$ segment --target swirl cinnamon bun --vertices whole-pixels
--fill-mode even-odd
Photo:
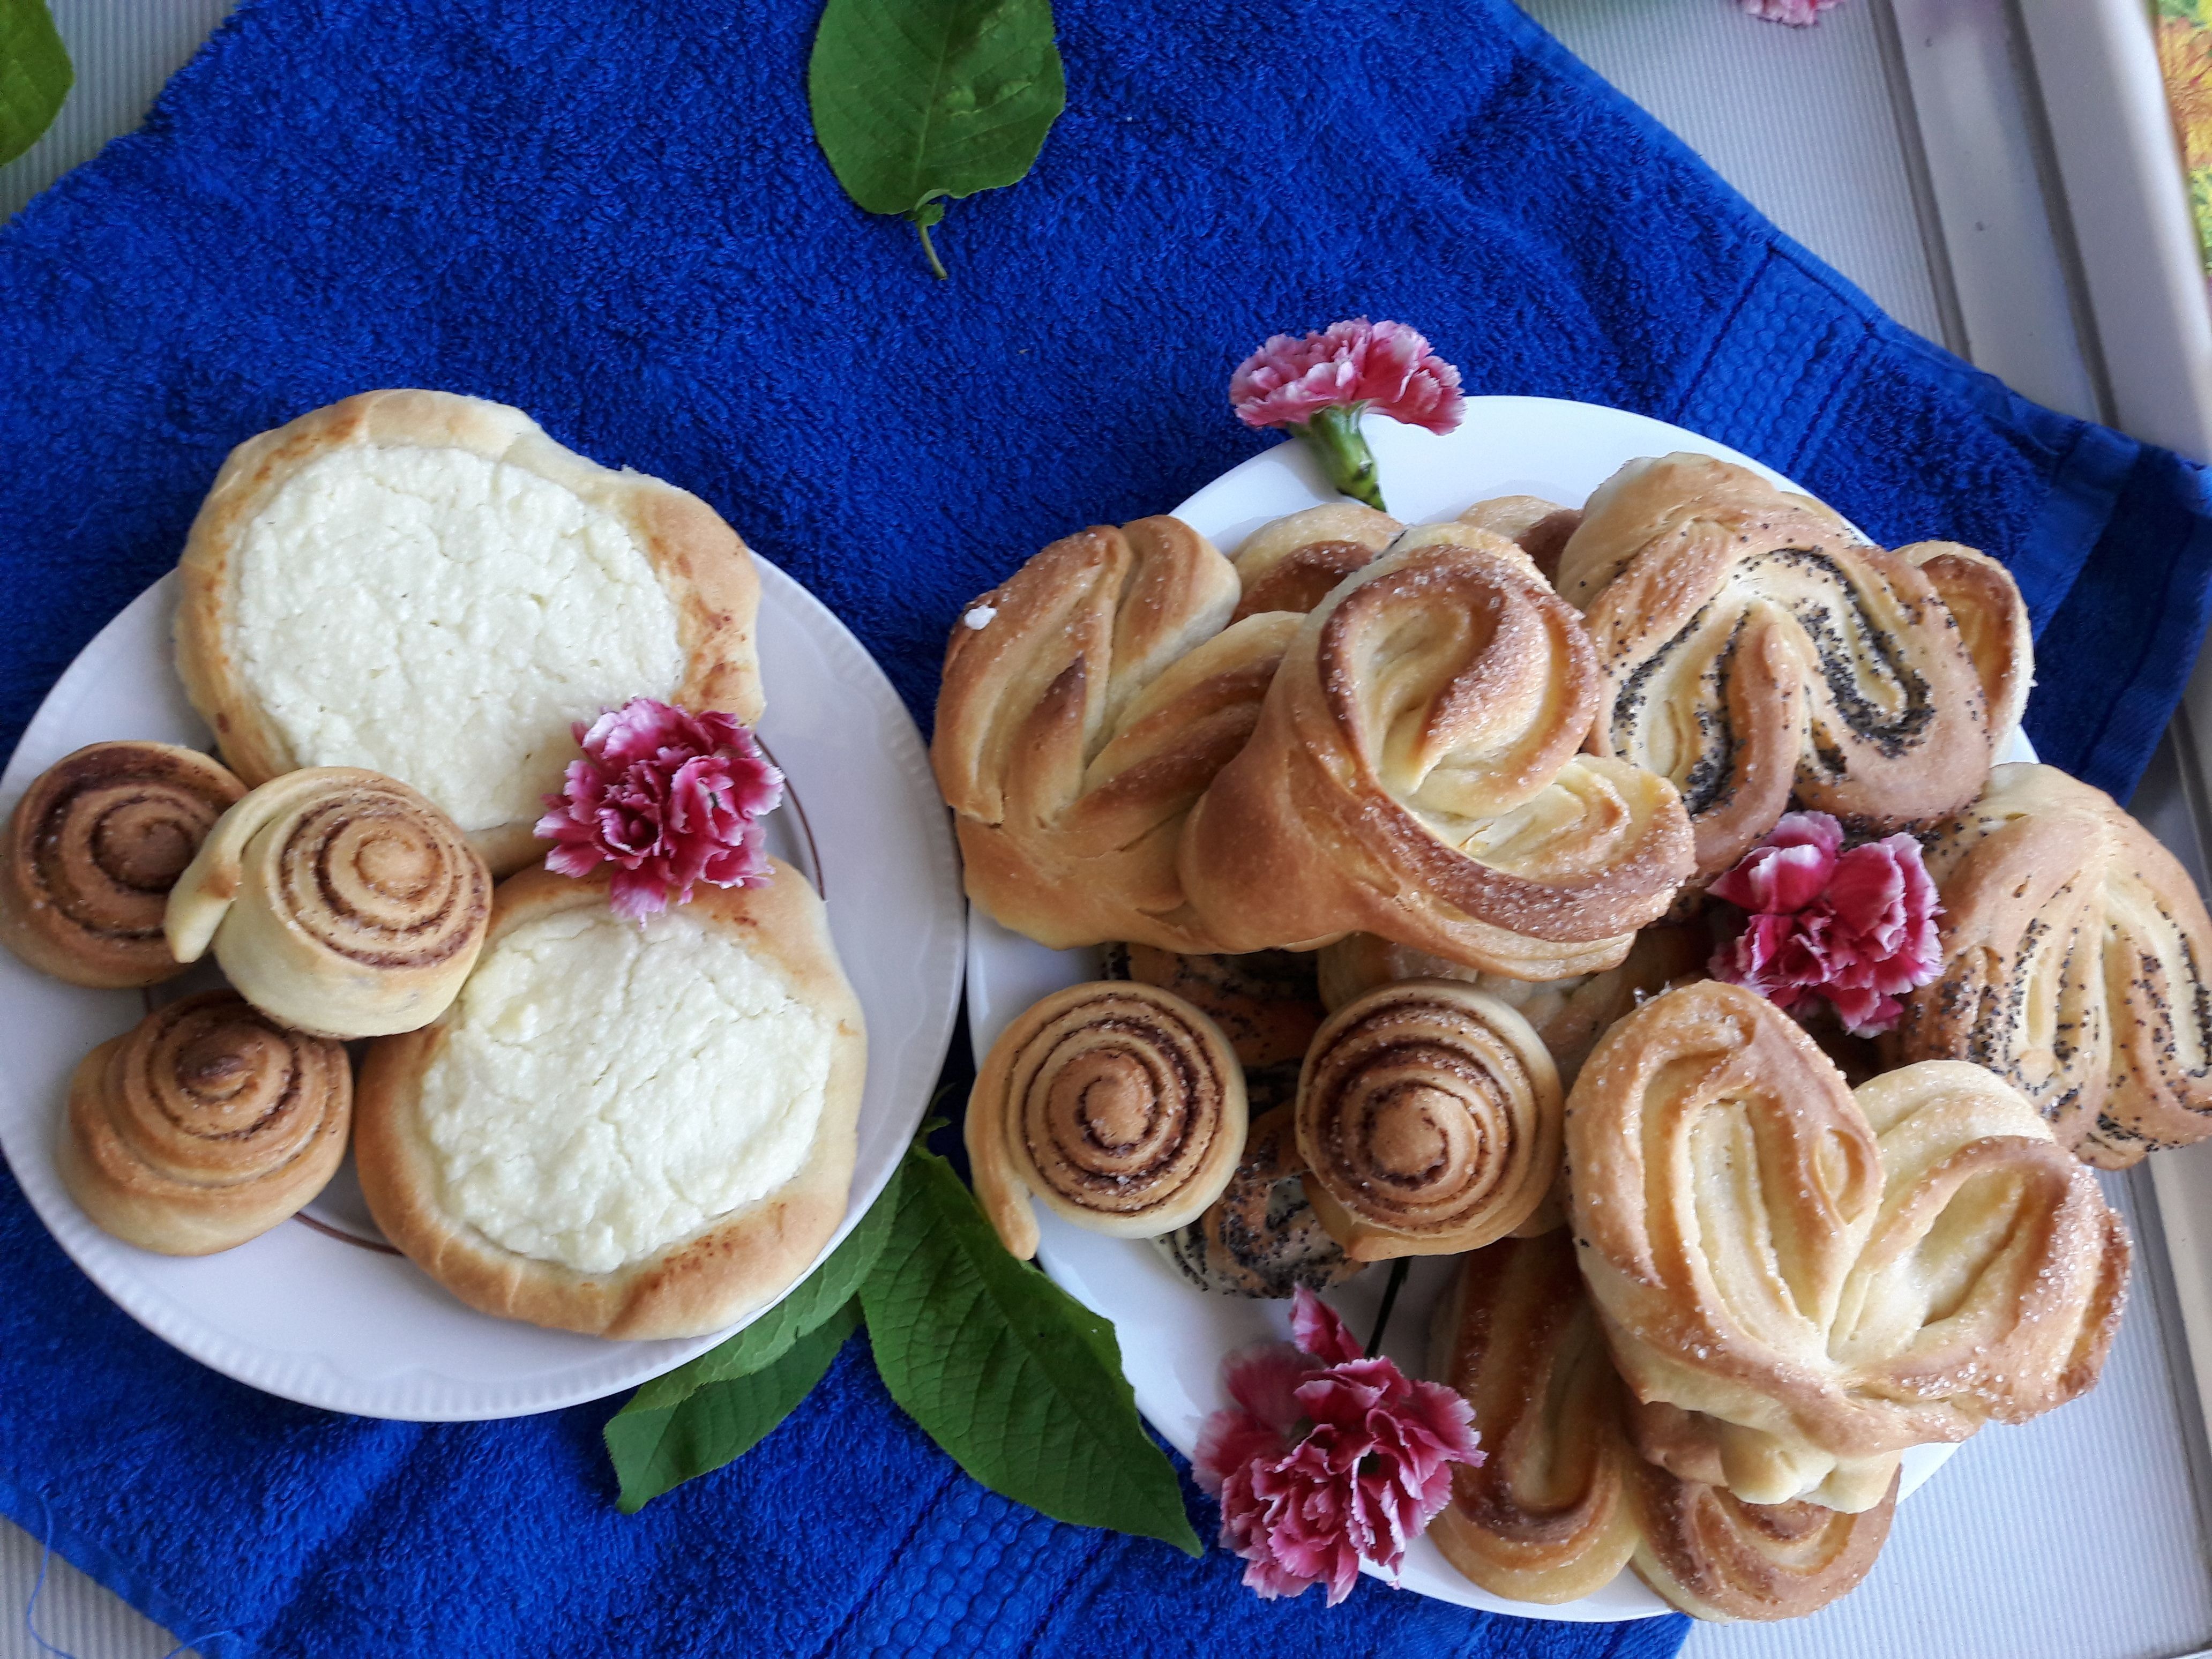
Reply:
[[[1303,1188],[1304,1163],[1297,1150],[1294,1109],[1288,1103],[1252,1119],[1242,1154],[1223,1192],[1197,1218],[1154,1241],[1172,1264],[1198,1287],[1225,1295],[1274,1298],[1290,1297],[1301,1284],[1318,1292],[1358,1274],[1366,1264],[1351,1261],[1322,1224]]]
[[[1119,1237],[1153,1237],[1190,1223],[1219,1196],[1236,1169],[1248,1127],[1242,1071],[1224,1036],[1202,1012],[1173,993],[1127,981],[1068,987],[1042,1000],[1014,1020],[986,1054],[969,1097],[964,1132],[978,1200],[1011,1253],[1025,1260],[1035,1255],[1038,1237],[1031,1197],[1079,1226]]]
[[[2100,1168],[2126,1168],[2153,1150],[2197,1141],[2212,1133],[2212,919],[2185,870],[2146,830],[2103,793],[2045,765],[2014,764],[1995,768],[1983,796],[1929,836],[1927,863],[1942,894],[1942,969],[1936,981],[1909,995],[1891,1043],[1902,1059],[1963,1058],[2000,1073],[2041,1110],[2059,1142]]]
[[[162,934],[167,895],[218,817],[245,793],[245,786],[227,769],[197,751],[164,744],[125,741],[95,744],[73,752],[33,781],[9,820],[4,860],[0,860],[0,940],[27,964],[69,982],[101,989],[155,984],[183,971]]]
[[[1358,1262],[1471,1250],[1514,1231],[1536,1214],[1559,1171],[1562,1096],[1553,1060],[1528,1023],[1504,1003],[1465,986],[1444,981],[1417,981],[1384,987],[1341,1008],[1318,1031],[1302,1073],[1297,1110],[1298,1147],[1308,1167],[1307,1191],[1324,1224]]]
[[[1247,744],[1219,772],[1188,817],[1179,857],[1184,891],[1221,949],[1314,945],[1360,930],[1511,977],[1546,980],[1612,967],[1626,955],[1635,930],[1662,915],[1692,863],[1689,824],[1671,784],[1634,764],[1579,754],[1595,703],[1598,670],[1579,619],[1546,586],[1520,549],[1477,527],[1426,526],[1347,580],[1297,627]]]
[[[1129,939],[1183,952],[1218,949],[1186,902],[1176,866],[1176,848],[1189,805],[1245,740],[1296,618],[1269,614],[1228,625],[1239,593],[1235,569],[1201,536],[1172,518],[1148,518],[1120,528],[1098,526],[1050,544],[968,611],[949,644],[931,752],[937,781],[955,816],[969,898],[1004,925],[1059,949]]]
[[[437,1018],[457,994],[481,950],[490,914],[491,883],[487,866],[457,826],[425,798],[392,779],[356,769],[325,768],[293,772],[254,790],[223,814],[170,893],[164,927],[177,961],[196,961],[210,948],[232,983],[258,1008],[297,1030],[344,1039],[413,1030]]]
[[[73,1076],[57,1162],[63,1182],[88,1215],[106,1232],[142,1248],[167,1255],[206,1255],[244,1243],[293,1215],[325,1187],[344,1155],[351,1111],[352,1083],[348,1058],[340,1044],[284,1029],[228,991],[187,996],[149,1015],[134,1030],[92,1050]]]
[[[1697,872],[1708,877],[1730,867],[1781,816],[1792,799],[1869,829],[1894,830],[1930,822],[1971,801],[1988,774],[1997,725],[1978,665],[1939,586],[1964,564],[1949,558],[1931,573],[1906,555],[1866,545],[1820,503],[1777,489],[1747,470],[1703,456],[1681,454],[1629,463],[1592,496],[1559,563],[1559,592],[1583,611],[1602,677],[1589,742],[1592,753],[1634,762],[1667,777],[1680,791],[1695,827]],[[1994,565],[1976,568],[1975,578],[2008,587],[2010,579]]]
[[[1985,1421],[2021,1422],[2073,1398],[2095,1382],[2123,1304],[2130,1245],[2092,1174],[2057,1144],[2035,1108],[1990,1072],[1959,1061],[1923,1061],[1849,1091],[1833,1065],[1788,1017],[1743,988],[1707,981],[1666,993],[1608,1030],[1585,1066],[1569,1105],[1567,1154],[1573,1225],[1586,1279],[1638,1410],[1638,1449],[1681,1477],[1724,1486],[1749,1504],[1811,1503],[1856,1513],[1880,1503],[1908,1445],[1966,1439]]]

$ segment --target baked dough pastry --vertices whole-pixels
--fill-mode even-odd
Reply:
[[[696,496],[639,472],[610,471],[555,442],[518,409],[428,390],[386,390],[351,397],[247,441],[229,455],[192,526],[179,570],[184,589],[176,623],[179,671],[192,702],[216,732],[224,758],[250,787],[302,766],[371,768],[415,786],[462,825],[497,874],[516,869],[541,852],[531,829],[577,750],[571,727],[641,694],[757,721],[763,706],[754,638],[759,581],[739,537]]]
[[[1125,977],[1173,992],[1206,1012],[1227,1038],[1243,1072],[1249,1108],[1254,1116],[1293,1100],[1304,1054],[1326,1014],[1316,989],[1315,958],[1310,953],[1269,951],[1236,955],[1180,954],[1139,944],[1125,946],[1116,969],[1110,956],[1108,977]]]
[[[1050,544],[964,614],[949,643],[931,753],[940,790],[955,812],[969,897],[1004,925],[1059,949],[1126,939],[1195,953],[1218,949],[1186,903],[1176,866],[1176,847],[1191,804],[1245,740],[1297,617],[1268,613],[1227,627],[1239,595],[1236,571],[1201,536],[1173,518],[1147,518],[1118,529],[1100,526]]]
[[[1528,1022],[1508,1006],[1469,987],[1446,981],[1415,981],[1382,987],[1340,1009],[1321,1028],[1307,1056],[1296,1109],[1299,1153],[1307,1165],[1306,1190],[1323,1224],[1354,1261],[1366,1262],[1407,1255],[1454,1254],[1479,1248],[1528,1224],[1551,1190],[1560,1167],[1562,1097],[1554,1064]]]
[[[1305,612],[1311,611],[1342,580],[1380,556],[1406,527],[1391,515],[1354,501],[1325,503],[1272,521],[1249,535],[1232,558],[1241,590],[1234,620],[1268,611]]]
[[[1928,542],[1899,548],[1896,556],[1912,563],[1932,584],[1950,612],[1982,684],[1987,706],[1993,756],[2001,756],[2020,725],[2034,674],[2031,623],[2022,594],[2002,564],[1975,549],[1948,542]]]
[[[347,1039],[410,1030],[430,1023],[453,1001],[476,962],[490,914],[491,881],[483,862],[453,823],[422,795],[386,776],[350,768],[294,771],[252,791],[223,813],[170,892],[164,921],[167,943],[178,963],[195,962],[210,949],[234,986],[260,1011],[302,1032]]]
[[[1477,502],[1460,514],[1458,522],[1495,532],[1521,547],[1548,583],[1555,578],[1563,549],[1582,520],[1582,512],[1530,495],[1510,495]]]
[[[1121,1237],[1155,1237],[1192,1222],[1219,1196],[1236,1169],[1248,1127],[1243,1074],[1225,1036],[1204,1012],[1172,992],[1132,981],[1100,981],[1066,988],[1040,1000],[1010,1024],[985,1056],[968,1103],[964,1133],[977,1199],[1010,1252],[1023,1260],[1033,1257],[1039,1240],[1031,1197],[1078,1225]]]
[[[322,1190],[343,1159],[351,1112],[353,1077],[341,1045],[283,1029],[228,991],[183,998],[149,1014],[133,1030],[94,1048],[78,1066],[70,1085],[57,1164],[64,1185],[88,1216],[108,1233],[145,1249],[176,1255],[205,1255],[244,1243],[293,1215]]]
[[[1218,1293],[1255,1297],[1289,1298],[1301,1284],[1319,1292],[1363,1271],[1366,1264],[1352,1261],[1322,1225],[1303,1188],[1304,1162],[1297,1151],[1294,1109],[1287,1103],[1251,1120],[1242,1156],[1221,1194],[1195,1219],[1154,1241],[1171,1261],[1194,1285]]]
[[[1553,979],[1610,968],[1626,955],[1634,931],[1662,915],[1692,866],[1690,825],[1672,786],[1637,765],[1579,754],[1595,706],[1600,671],[1578,618],[1544,583],[1520,548],[1474,526],[1425,526],[1343,583],[1297,629],[1249,742],[1215,778],[1189,816],[1179,857],[1184,892],[1223,950],[1316,945],[1358,930],[1518,979]]]
[[[2073,1398],[2096,1381],[2124,1303],[2130,1245],[2092,1174],[2057,1143],[2035,1109],[1992,1073],[1961,1061],[1928,1061],[1879,1077],[1851,1094],[1833,1065],[1788,1017],[1743,988],[1708,981],[1668,992],[1611,1028],[1584,1066],[1566,1114],[1571,1219],[1583,1272],[1639,1412],[1635,1431],[1641,1453],[1684,1479],[1724,1486],[1750,1504],[1809,1501],[1853,1513],[1880,1503],[1908,1445],[1964,1440],[1986,1421],[2021,1422]]]
[[[155,984],[182,972],[161,932],[167,893],[218,817],[246,791],[229,771],[197,751],[163,744],[125,741],[95,744],[71,753],[34,780],[9,818],[0,870],[0,941],[27,963],[68,982],[101,989]]]
[[[1597,1590],[1626,1563],[1674,1606],[1705,1620],[1775,1620],[1800,1616],[1833,1601],[1862,1581],[1887,1538],[1896,1486],[1869,1511],[1848,1515],[1802,1502],[1770,1506],[1747,1504],[1721,1487],[1682,1480],[1637,1456],[1621,1427],[1626,1397],[1580,1279],[1567,1233],[1505,1240],[1467,1256],[1451,1292],[1440,1303],[1435,1372],[1468,1399],[1484,1432],[1485,1463],[1454,1470],[1453,1499],[1427,1534],[1464,1576],[1495,1593],[1518,1600],[1558,1604]]]
[[[1662,773],[1679,788],[1696,828],[1697,872],[1706,878],[1729,868],[1796,800],[1872,830],[1928,823],[1971,801],[1985,779],[2004,714],[1993,715],[1980,669],[1942,590],[1969,562],[1948,553],[1932,574],[1906,555],[1866,545],[1820,503],[1777,489],[1748,470],[1697,454],[1632,461],[1593,495],[1560,559],[1559,591],[1583,611],[1602,673],[1589,748]],[[2010,585],[2000,568],[1974,567],[1989,586]]]
[[[2166,849],[2105,793],[2045,765],[2015,764],[1995,768],[1982,797],[1929,836],[1927,863],[1942,894],[1942,971],[1934,981],[1909,995],[1891,1044],[1900,1059],[1960,1058],[2002,1073],[2042,1111],[2059,1142],[2100,1167],[2126,1168],[2150,1152],[2212,1135],[2212,1011],[2203,985],[2212,964],[2212,920],[2191,878]]]
[[[533,868],[501,884],[484,955],[459,1000],[432,1027],[372,1044],[362,1066],[355,1152],[371,1212],[392,1242],[460,1300],[486,1313],[612,1338],[673,1338],[718,1331],[776,1298],[811,1267],[846,1215],[866,1055],[861,1011],[836,959],[822,902],[798,872],[772,860],[772,880],[762,888],[708,889],[637,926],[613,915],[605,874],[579,881]]]

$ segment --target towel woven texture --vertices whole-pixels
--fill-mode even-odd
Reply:
[[[375,386],[448,387],[521,405],[566,444],[697,491],[855,629],[926,723],[945,632],[966,600],[1058,533],[1158,510],[1271,441],[1238,428],[1223,401],[1232,364],[1267,335],[1362,313],[1420,325],[1477,392],[1539,394],[1620,404],[1698,428],[1793,474],[1881,538],[1956,538],[2008,559],[2030,599],[2045,672],[2028,726],[2045,757],[2125,796],[2171,711],[2203,629],[2212,552],[2203,476],[2173,456],[2039,409],[1893,325],[1502,0],[1059,0],[1070,106],[1028,182],[951,207],[939,238],[953,280],[929,280],[908,228],[855,211],[813,147],[803,97],[814,6],[674,0],[247,0],[131,135],[48,191],[0,234],[0,747],[94,631],[175,559],[195,505],[231,445],[318,404]],[[1583,1627],[1480,1616],[1367,1583],[1344,1607],[1261,1602],[1237,1587],[1237,1563],[1054,1524],[974,1486],[889,1402],[858,1340],[793,1419],[738,1465],[622,1518],[599,1438],[614,1401],[506,1423],[432,1428],[343,1418],[265,1398],[180,1358],[118,1311],[67,1261],[0,1177],[0,1505],[106,1583],[179,1632],[227,1629],[204,1652],[345,1659],[447,1654],[1217,1656],[1666,1656],[1684,1621]]]

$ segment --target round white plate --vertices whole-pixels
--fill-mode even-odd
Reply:
[[[0,1028],[8,1033],[8,1064],[0,1069],[0,1146],[26,1195],[64,1249],[125,1311],[188,1355],[251,1386],[309,1405],[364,1415],[425,1421],[490,1419],[550,1410],[634,1387],[717,1345],[728,1333],[675,1341],[615,1342],[502,1321],[468,1310],[384,1243],[362,1204],[349,1164],[303,1215],[235,1249],[204,1258],[165,1258],[120,1243],[93,1226],[58,1182],[53,1155],[68,1077],[86,1051],[133,1025],[153,1004],[215,981],[195,975],[147,993],[88,991],[46,977],[0,951]],[[824,892],[833,937],[867,1020],[870,1054],[853,1189],[840,1240],[884,1186],[919,1124],[951,1036],[961,963],[962,896],[950,829],[916,729],[884,673],[833,614],[788,576],[757,557],[763,587],[757,632],[769,705],[758,734],[790,781],[787,805],[769,820],[771,850],[799,866]],[[170,665],[174,576],[156,582],[104,629],[67,670],[35,716],[0,781],[0,816],[9,812],[31,780],[66,753],[97,739],[137,738],[210,746]]]
[[[1469,398],[1462,425],[1444,437],[1379,418],[1364,423],[1390,510],[1408,524],[1449,520],[1478,501],[1519,493],[1577,505],[1626,460],[1686,450],[1748,466],[1779,484],[1798,489],[1778,472],[1710,440],[1660,421],[1603,407],[1539,398]],[[1191,1285],[1146,1242],[1115,1239],[1073,1226],[1039,1206],[1040,1262],[1060,1285],[1114,1323],[1139,1409],[1181,1453],[1192,1455],[1206,1416],[1230,1403],[1219,1382],[1223,1359],[1253,1342],[1289,1340],[1289,1304],[1212,1295]],[[1055,951],[1005,929],[971,909],[967,957],[967,1008],[978,1058],[1018,1012],[1050,991],[1099,976],[1098,951]],[[1231,550],[1260,524],[1335,497],[1302,442],[1285,442],[1234,468],[1172,511],[1219,546]],[[1671,1609],[1626,1570],[1603,1589],[1575,1602],[1548,1607],[1498,1597],[1462,1577],[1425,1537],[1407,1552],[1402,1586],[1458,1605],[1534,1618],[1593,1622],[1655,1616]],[[1447,1260],[1415,1260],[1395,1313],[1385,1349],[1412,1375],[1423,1375],[1431,1311],[1451,1272]],[[1358,1333],[1371,1330],[1386,1274],[1372,1268],[1327,1297]],[[1919,1446],[1905,1454],[1902,1491],[1911,1493],[1955,1448]],[[2005,759],[2033,759],[2021,738]]]

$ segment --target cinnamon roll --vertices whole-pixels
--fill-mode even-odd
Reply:
[[[2130,1245],[2092,1174],[2057,1145],[2036,1109],[1997,1076],[1966,1062],[1928,1061],[1875,1079],[1852,1095],[1832,1064],[1787,1016],[1743,988],[1706,981],[1668,992],[1611,1028],[1583,1070],[1566,1115],[1571,1218],[1584,1274],[1638,1410],[1638,1448],[1682,1478],[1723,1485],[1749,1504],[1811,1503],[1856,1514],[1880,1504],[1908,1445],[1966,1439],[1985,1421],[2021,1422],[2066,1401],[2094,1383],[2123,1304]]]
[[[1225,1036],[1200,1010],[1171,993],[1132,981],[1106,981],[1069,987],[1041,1000],[1014,1020],[987,1054],[969,1097],[964,1133],[978,1200],[1012,1254],[1033,1257],[1038,1239],[1031,1196],[1078,1225],[1119,1237],[1152,1237],[1190,1223],[1219,1196],[1236,1169],[1248,1126],[1242,1073]]]
[[[1181,952],[1219,948],[1184,899],[1175,849],[1191,804],[1245,740],[1297,618],[1268,613],[1228,626],[1239,594],[1236,571],[1201,536],[1173,518],[1149,518],[1121,528],[1097,526],[1051,544],[964,613],[948,645],[931,754],[937,780],[955,815],[969,896],[1002,924],[1059,949],[1129,939]]]
[[[1302,1073],[1297,1110],[1298,1150],[1309,1168],[1306,1189],[1324,1224],[1354,1261],[1367,1262],[1404,1255],[1454,1254],[1479,1248],[1527,1224],[1549,1192],[1559,1169],[1562,1100],[1555,1066],[1535,1032],[1521,1015],[1493,997],[1449,981],[1417,981],[1384,987],[1341,1008],[1318,1031]]]
[[[1195,1219],[1154,1241],[1174,1266],[1198,1287],[1222,1294],[1274,1298],[1291,1297],[1300,1285],[1318,1291],[1348,1279],[1366,1265],[1349,1259],[1319,1220],[1302,1185],[1305,1166],[1297,1151],[1294,1111],[1287,1103],[1252,1119],[1242,1154],[1223,1193]]]
[[[454,823],[420,794],[392,779],[356,769],[326,768],[293,772],[254,790],[222,815],[170,894],[164,927],[177,961],[194,962],[211,947],[228,979],[258,1009],[296,1030],[348,1039],[416,1030],[438,1018],[457,994],[481,950],[490,912],[491,881],[484,863]]]
[[[1636,763],[1667,777],[1680,791],[1696,830],[1696,871],[1706,878],[1728,869],[1778,820],[1792,799],[1874,830],[1908,828],[1938,818],[1971,801],[1987,775],[2003,713],[1993,714],[1980,669],[1939,586],[1962,568],[1955,558],[1923,570],[1911,556],[1865,545],[1820,503],[1776,489],[1748,470],[1698,455],[1632,461],[1593,495],[1559,562],[1559,592],[1583,610],[1601,677],[1589,738],[1591,753]],[[2014,635],[2014,665],[1996,673],[2001,684],[2024,685],[2025,636]],[[2011,585],[2001,568],[1985,564],[1973,576],[1992,586]]]
[[[1350,578],[1297,627],[1247,744],[1219,772],[1188,817],[1178,862],[1188,901],[1223,950],[1313,945],[1360,930],[1496,973],[1540,980],[1601,970],[1620,962],[1636,930],[1662,915],[1692,865],[1689,823],[1671,784],[1632,763],[1579,755],[1595,705],[1599,669],[1577,617],[1546,586],[1520,549],[1473,526],[1437,526],[1410,533],[1392,551]]]
[[[74,984],[106,989],[151,985],[183,972],[161,933],[167,894],[219,816],[246,793],[242,783],[222,766],[196,751],[165,744],[124,741],[91,744],[66,757],[33,781],[9,820],[4,861],[0,860],[0,941],[32,967]]]
[[[134,1030],[92,1050],[73,1076],[57,1160],[63,1182],[88,1215],[106,1232],[143,1249],[177,1256],[210,1254],[244,1243],[293,1215],[325,1186],[344,1155],[351,1110],[351,1075],[346,1054],[338,1043],[284,1029],[228,991],[186,997],[149,1014]]]
[[[1405,526],[1387,514],[1353,501],[1336,501],[1310,508],[1273,521],[1248,535],[1232,560],[1242,590],[1232,620],[1269,611],[1304,613],[1316,607],[1340,582],[1382,554]]]
[[[1891,1044],[1904,1060],[1959,1057],[2000,1073],[2041,1110],[2059,1142],[2100,1168],[2126,1168],[2154,1149],[2195,1142],[2212,1133],[2212,922],[2193,883],[2172,855],[2106,794],[2050,767],[2019,763],[1996,768],[1981,798],[1929,836],[1927,863],[1942,894],[1942,972],[1933,982],[1909,995]]]

